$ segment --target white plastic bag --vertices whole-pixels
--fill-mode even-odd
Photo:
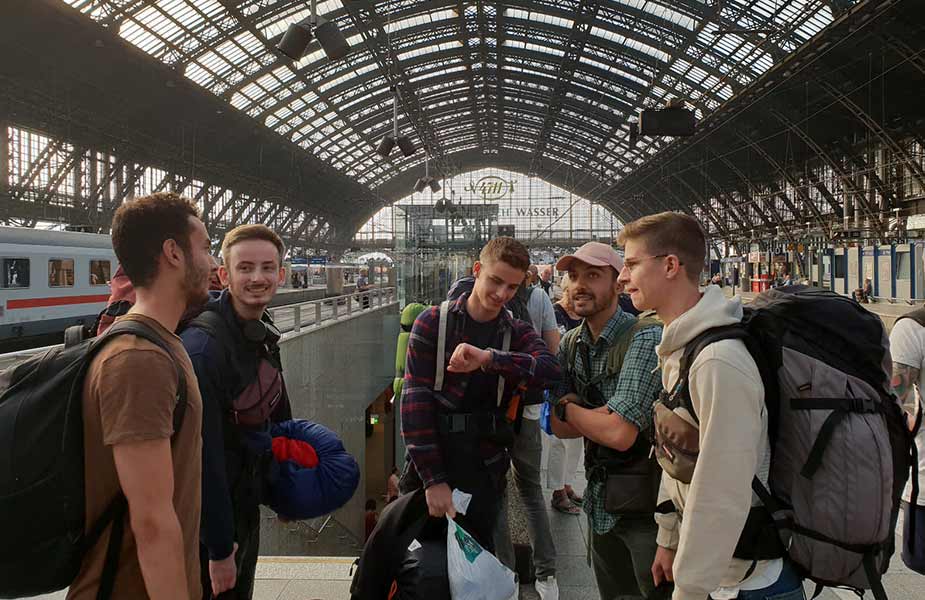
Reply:
[[[508,600],[515,594],[515,580],[514,573],[500,562],[494,555],[482,548],[475,539],[452,519],[447,517],[448,522],[447,537],[447,563],[449,583],[452,600]],[[458,512],[464,514],[472,495],[454,490],[453,499]]]

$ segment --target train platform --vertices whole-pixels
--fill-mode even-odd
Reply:
[[[891,302],[885,299],[861,305],[871,312],[879,316],[883,322],[888,332],[892,329],[893,325],[898,318],[903,315],[922,306],[921,304],[912,305],[907,302]],[[758,294],[751,292],[741,292],[737,289],[735,294],[742,298],[743,303],[748,303]],[[727,297],[733,297],[733,288],[724,286],[723,290]]]

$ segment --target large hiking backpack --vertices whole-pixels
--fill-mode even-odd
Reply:
[[[790,285],[759,294],[746,309],[742,323],[708,330],[687,344],[681,360],[681,369],[674,395],[696,420],[687,385],[689,370],[699,352],[709,344],[726,339],[742,339],[760,370],[765,391],[771,454],[769,490],[755,477],[751,486],[773,520],[770,531],[775,531],[801,574],[817,583],[817,594],[823,586],[851,588],[857,592],[871,588],[877,600],[887,600],[881,581],[895,548],[895,531],[901,494],[909,472],[911,440],[900,405],[891,392],[889,377],[891,363],[886,332],[879,318],[852,300],[829,291]],[[735,556],[743,558],[739,549],[752,548],[759,554],[768,549],[768,538],[753,542],[746,536],[762,537],[768,530],[753,522],[751,513]]]
[[[395,363],[395,377],[393,381],[393,393],[396,398],[400,398],[402,392],[407,352],[411,332],[414,322],[421,312],[428,308],[427,305],[414,302],[405,306],[401,313],[400,320],[401,331],[398,336],[397,341]]]
[[[108,525],[113,523],[98,599],[109,599],[114,584],[127,507],[126,498],[119,492],[98,520],[86,533],[82,401],[83,383],[91,361],[107,342],[120,335],[134,335],[145,339],[170,352],[158,335],[142,323],[130,320],[117,322],[102,336],[49,350],[0,373],[0,548],[0,598],[14,598],[56,591],[68,586],[77,575],[86,552],[92,548]],[[186,407],[186,381],[178,366],[179,385],[174,420],[174,438],[180,429]]]

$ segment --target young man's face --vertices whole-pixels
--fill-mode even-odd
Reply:
[[[613,268],[608,266],[604,267],[592,266],[578,260],[573,260],[568,270],[569,278],[571,282],[569,292],[574,313],[582,317],[590,317],[604,311],[611,309],[622,287],[618,282],[616,274]]]
[[[472,268],[475,278],[473,293],[480,305],[487,311],[493,313],[498,313],[509,300],[513,297],[525,276],[525,272],[502,261],[491,260],[483,262],[477,261]]]
[[[213,259],[211,253],[211,242],[204,224],[197,218],[190,216],[189,252],[185,257],[185,272],[182,284],[183,292],[186,299],[187,306],[199,306],[205,303],[208,299],[209,280],[213,264]]]
[[[275,245],[270,241],[258,239],[248,239],[235,244],[229,249],[225,264],[220,267],[219,274],[223,284],[229,288],[231,296],[243,305],[262,310],[268,305],[285,276],[285,270],[281,268],[279,253]]]
[[[638,240],[627,240],[624,251],[624,267],[620,274],[619,280],[624,286],[625,290],[630,296],[635,307],[640,310],[658,310],[658,304],[660,299],[665,297],[668,282],[663,264],[665,257],[653,256],[644,243]],[[681,278],[686,280],[682,272]]]

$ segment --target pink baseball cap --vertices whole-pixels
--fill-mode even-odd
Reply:
[[[613,247],[609,245],[598,242],[588,242],[582,246],[572,254],[561,257],[556,264],[556,269],[560,271],[567,271],[571,265],[573,261],[577,260],[590,265],[599,267],[610,266],[618,273],[623,269],[623,260]]]

